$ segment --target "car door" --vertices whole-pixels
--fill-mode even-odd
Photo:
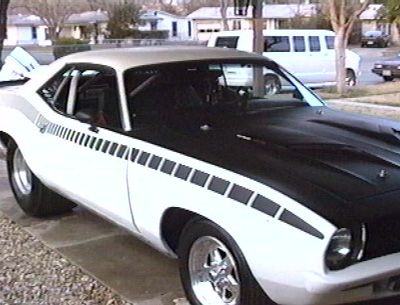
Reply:
[[[41,130],[44,138],[43,143],[46,147],[43,157],[47,159],[48,166],[46,171],[47,183],[59,192],[72,199],[82,203],[128,228],[133,228],[131,213],[129,205],[126,179],[128,147],[125,142],[130,138],[124,136],[121,124],[117,79],[115,71],[108,67],[80,64],[65,66],[58,74],[41,88],[38,92],[50,105],[53,111],[50,116],[39,118],[42,122]]]

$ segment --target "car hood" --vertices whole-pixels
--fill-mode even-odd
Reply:
[[[392,58],[384,60],[374,62],[376,63],[374,64],[387,64],[396,65],[400,65],[400,54],[399,56]]]
[[[400,213],[400,202],[395,206],[392,200],[381,201],[381,198],[400,190],[400,123],[377,118],[368,118],[331,110],[327,108],[314,109],[309,107],[288,112],[288,114],[281,117],[271,118],[263,123],[258,122],[257,126],[247,126],[239,133],[239,138],[264,150],[265,154],[254,154],[253,158],[257,159],[260,164],[264,164],[265,172],[269,168],[274,170],[279,182],[277,188],[300,200],[304,203],[311,197],[323,193],[333,198],[329,199],[337,205],[331,212],[327,208],[322,214],[327,213],[334,218],[343,217],[341,209],[345,209],[348,216],[366,221],[376,216],[377,212],[383,210],[382,214],[393,213]],[[308,190],[308,194],[299,195],[303,190],[296,194],[302,187],[302,183]],[[312,209],[316,209],[315,204],[310,203]],[[297,189],[288,190],[289,185]]]
[[[385,202],[379,200],[380,196],[400,190],[400,123],[373,117],[367,117],[333,110],[326,107],[295,107],[268,111],[258,111],[251,114],[226,116],[190,114],[187,121],[184,113],[179,113],[179,118],[174,120],[174,126],[169,126],[164,133],[159,133],[158,139],[153,138],[154,142],[249,177],[278,190],[303,204],[337,225],[344,225],[365,220],[372,217],[377,209],[400,214],[400,201],[397,207],[390,206]]]

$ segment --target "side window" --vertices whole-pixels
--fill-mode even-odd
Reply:
[[[317,52],[321,51],[321,47],[320,43],[319,36],[311,36],[309,37],[309,41],[310,51],[313,52]]]
[[[303,36],[294,36],[293,39],[294,47],[294,51],[297,52],[305,52],[305,40]]]
[[[289,52],[290,50],[289,37],[287,36],[267,36],[265,37],[264,38],[264,52]]]
[[[335,37],[333,36],[325,36],[325,38],[327,49],[334,49],[334,43]]]
[[[56,110],[66,115],[77,119],[83,122],[92,123],[104,127],[110,127],[121,128],[121,123],[119,109],[119,96],[117,88],[117,81],[115,73],[112,69],[103,67],[75,66],[71,66],[65,68],[41,88],[38,91],[44,100]]]
[[[219,36],[216,40],[215,46],[217,47],[230,48],[236,49],[237,47],[239,37],[235,36],[225,36],[227,37],[222,36],[220,38]]]

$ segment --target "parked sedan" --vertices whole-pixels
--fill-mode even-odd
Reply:
[[[390,59],[375,62],[374,65],[373,69],[371,71],[376,74],[382,77],[383,77],[384,81],[391,81],[396,78],[400,78],[400,52],[397,57]]]
[[[0,139],[7,147],[7,162],[11,187],[19,205],[27,213],[34,216],[52,215],[69,211],[80,204],[117,223],[162,252],[179,259],[182,283],[189,302],[196,305],[335,304],[400,295],[400,223],[400,122],[336,111],[328,108],[317,96],[281,67],[263,56],[234,50],[199,47],[150,47],[144,48],[91,51],[67,56],[49,65],[45,76],[33,78],[22,86],[6,87],[0,90]],[[265,79],[278,78],[280,86],[271,90]]]
[[[386,34],[382,31],[367,31],[362,35],[361,40],[361,47],[365,47],[374,46],[382,48],[384,47],[388,47],[390,43],[390,36]]]

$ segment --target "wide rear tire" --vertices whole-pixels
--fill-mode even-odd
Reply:
[[[55,215],[70,211],[77,205],[52,191],[44,185],[41,182],[32,172],[26,162],[20,150],[14,141],[10,140],[7,149],[7,164],[9,181],[13,192],[18,204],[25,213],[32,216],[39,217]]]
[[[189,222],[185,227],[182,232],[178,248],[178,253],[180,265],[180,273],[183,286],[190,304],[197,305],[268,305],[275,304],[266,295],[252,275],[242,253],[230,235],[216,224],[208,220],[201,218],[196,218]]]

